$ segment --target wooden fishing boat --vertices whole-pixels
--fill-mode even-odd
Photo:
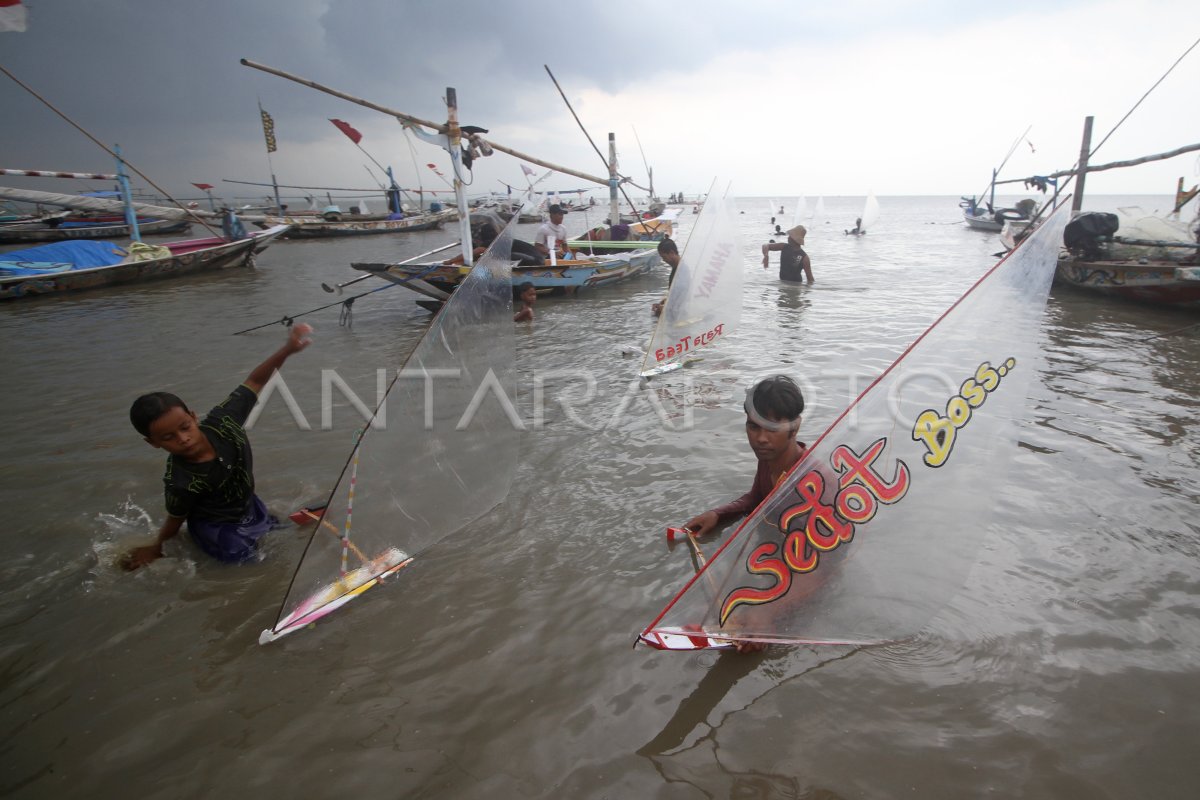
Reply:
[[[655,249],[659,241],[672,235],[680,210],[672,209],[664,212],[658,217],[629,225],[619,226],[616,231],[609,227],[596,227],[576,238],[568,241],[568,247],[575,251],[600,254]],[[614,233],[619,237],[615,241],[612,237]]]
[[[991,232],[1001,232],[1007,222],[1020,222],[1027,225],[1030,220],[1030,215],[1017,208],[1008,208],[994,209],[990,206],[984,207],[977,205],[973,198],[969,199],[963,198],[960,204],[964,221],[969,228]]]
[[[1029,221],[1037,204],[1033,201],[1022,201],[1011,208],[995,208],[996,185],[1012,181],[998,181],[998,175],[1028,134],[1031,125],[1022,135],[1015,140],[998,168],[992,170],[991,180],[981,199],[977,200],[975,196],[961,198],[959,203],[964,221],[970,229],[1000,233],[1007,222]]]
[[[64,242],[0,254],[0,300],[19,299],[179,277],[196,273],[252,264],[255,255],[288,229],[280,224],[265,231],[257,231],[240,240],[230,241],[217,237],[170,242],[158,247],[122,247],[113,243],[88,241]]]
[[[131,228],[125,223],[71,224],[20,223],[0,226],[0,243],[39,242],[97,239],[112,239],[129,238]],[[185,220],[153,219],[138,219],[139,232],[144,235],[167,234],[186,232],[191,224]]]
[[[558,261],[556,265],[514,266],[512,270],[512,282],[515,287],[529,281],[537,290],[548,290],[552,294],[572,294],[577,291],[615,283],[647,272],[661,261],[656,249],[640,252]],[[455,289],[469,271],[460,264],[401,264],[353,263],[352,267],[441,300]],[[426,287],[431,287],[435,292],[428,291]]]
[[[358,221],[349,220],[333,221],[315,220],[308,218],[267,216],[264,221],[265,226],[285,225],[290,226],[286,238],[323,238],[411,232],[435,229],[458,218],[458,212],[455,208],[442,211],[411,216],[401,219],[362,220]]]
[[[1200,308],[1200,244],[1189,240],[1188,227],[1176,221],[1150,216],[1135,218],[1110,213],[1086,212],[1079,215],[1067,225],[1064,235],[1064,250],[1056,264],[1055,283],[1126,300],[1179,307]],[[1155,235],[1155,239],[1141,237]]]
[[[46,224],[56,224],[68,216],[69,211],[65,210],[52,213],[36,214],[26,214],[15,211],[0,215],[0,231],[9,226],[20,226]]]
[[[1189,308],[1200,308],[1200,266],[1184,265],[1177,262],[1094,261],[1069,256],[1059,259],[1054,279],[1058,285],[1066,284],[1080,289],[1127,300]]]

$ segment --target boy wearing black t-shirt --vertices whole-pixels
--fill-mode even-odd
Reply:
[[[130,571],[163,557],[162,544],[177,534],[185,521],[194,540],[208,554],[222,561],[239,562],[255,557],[257,540],[277,523],[254,492],[252,454],[244,424],[257,401],[259,391],[291,355],[307,348],[312,327],[304,323],[292,327],[285,345],[254,369],[242,384],[201,420],[178,396],[163,391],[140,396],[131,406],[130,421],[149,445],[169,452],[164,478],[167,519],[160,528],[154,544],[135,548],[121,558],[121,565]]]

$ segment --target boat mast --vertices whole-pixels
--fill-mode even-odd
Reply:
[[[1076,175],[1076,184],[1074,196],[1072,202],[1072,213],[1076,214],[1081,210],[1083,198],[1085,180],[1088,167],[1088,163],[1091,146],[1091,139],[1094,117],[1086,116],[1080,154]]]
[[[615,133],[611,132],[608,134],[609,146],[609,183],[610,199],[610,226],[614,226],[620,223],[618,190],[619,180],[617,169],[617,160],[615,140]]]
[[[459,215],[460,238],[462,243],[463,262],[466,267],[473,267],[473,245],[471,239],[470,214],[465,199],[464,186],[461,176],[462,165],[461,148],[461,132],[458,124],[456,90],[449,86],[446,90],[447,120],[446,127],[446,148],[449,152],[453,169],[453,184]]]
[[[273,167],[273,162],[271,155],[277,148],[273,118],[264,110],[259,101],[260,118],[262,123],[269,167],[276,206],[276,214],[283,216],[283,208],[279,193],[279,189]]]
[[[257,63],[244,58],[239,61],[245,66],[275,75],[380,112],[396,118],[417,133],[417,127],[428,128],[439,134],[447,134],[446,125],[426,120],[362,99],[272,67]],[[478,135],[477,140],[482,144],[486,144],[493,149],[534,164],[601,185],[605,185],[609,182],[602,178],[530,155]]]
[[[116,158],[118,183],[125,206],[124,212],[126,221],[129,228],[131,239],[136,242],[141,242],[140,232],[138,226],[137,215],[133,207],[132,193],[126,173],[119,145],[114,145],[114,153]]]

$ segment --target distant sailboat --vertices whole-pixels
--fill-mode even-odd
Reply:
[[[814,222],[821,222],[827,217],[823,200],[823,196],[818,196],[814,208],[812,218]]]
[[[793,227],[800,225],[804,213],[806,209],[806,198],[801,194],[796,201],[796,207],[793,215],[792,226]]]
[[[848,235],[853,235],[860,236],[866,234],[869,229],[873,228],[879,217],[880,211],[879,203],[873,194],[868,194],[864,206],[862,214],[856,221],[856,225],[853,229],[844,231]]]

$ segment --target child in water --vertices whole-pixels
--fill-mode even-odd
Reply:
[[[784,375],[777,375],[759,381],[747,392],[744,407],[746,415],[745,428],[748,442],[758,461],[758,467],[750,490],[735,500],[697,515],[683,525],[699,537],[708,534],[720,524],[752,512],[804,455],[807,447],[795,438],[800,426],[805,402],[801,391],[792,379]]]
[[[531,282],[525,281],[517,289],[518,297],[523,303],[521,310],[516,313],[513,318],[514,322],[532,321],[534,316],[533,311],[533,305],[537,297],[537,293],[534,286]]]
[[[806,445],[797,439],[805,403],[802,392],[789,376],[776,375],[760,381],[747,391],[744,406],[746,417],[745,428],[748,442],[758,461],[757,469],[750,490],[735,500],[704,512],[692,518],[683,526],[699,538],[711,532],[719,525],[751,513],[773,490],[806,453]],[[752,653],[764,649],[764,644],[740,640],[735,646],[739,653]]]
[[[137,397],[130,410],[131,423],[149,445],[168,452],[164,481],[167,517],[152,545],[138,547],[123,556],[120,563],[127,571],[142,567],[163,556],[163,544],[177,534],[186,520],[192,538],[207,554],[225,562],[242,562],[256,557],[258,539],[278,523],[254,492],[251,448],[243,425],[257,401],[259,391],[290,356],[308,347],[312,326],[300,323],[291,329],[286,344],[254,369],[242,384],[201,420],[178,396],[167,392],[155,392]]]
[[[664,262],[669,265],[671,269],[668,280],[668,290],[672,283],[681,261],[681,257],[676,244],[671,238],[667,237],[658,242],[657,251]],[[666,297],[661,301],[652,304],[652,314],[659,317],[666,302]]]

